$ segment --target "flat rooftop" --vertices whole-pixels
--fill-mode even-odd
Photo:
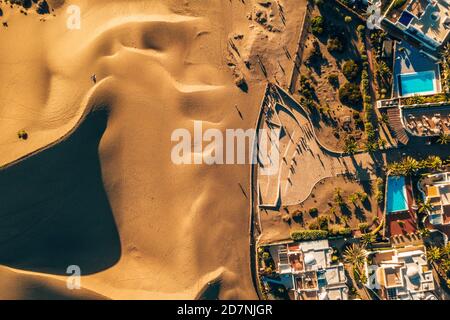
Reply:
[[[407,10],[416,16],[409,25],[420,31],[428,37],[442,44],[446,39],[450,30],[449,27],[450,20],[449,15],[450,9],[449,4],[444,0],[437,0],[433,1],[429,0],[414,0],[408,5]]]
[[[450,12],[450,4],[445,0],[407,0],[401,7],[393,8],[387,13],[386,18],[393,23],[400,23],[405,27],[413,28],[430,38],[441,44],[446,40],[450,31],[450,20],[449,16]]]
[[[427,106],[411,108],[403,108],[402,112],[403,116],[403,122],[407,130],[414,135],[423,136],[437,136],[442,133],[446,134],[450,134],[450,105],[445,105],[443,106]]]

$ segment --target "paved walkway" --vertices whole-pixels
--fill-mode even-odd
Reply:
[[[337,152],[326,150],[321,146],[314,133],[313,128],[304,110],[289,96],[279,88],[272,94],[274,100],[267,99],[268,108],[274,112],[269,121],[264,123],[263,128],[268,129],[273,123],[281,125],[284,131],[280,139],[279,150],[273,147],[273,152],[277,152],[279,156],[279,165],[273,175],[262,175],[263,165],[258,168],[259,205],[276,208],[281,205],[291,205],[300,203],[308,198],[314,186],[320,181],[325,178],[344,174],[356,176],[359,180],[370,180],[375,178],[374,163],[369,153],[363,153],[352,156],[342,156]]]

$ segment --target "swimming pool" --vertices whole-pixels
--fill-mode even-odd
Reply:
[[[387,183],[387,204],[386,202],[387,210],[387,214],[395,212],[404,211],[408,209],[408,205],[406,192],[405,177],[389,176]]]
[[[399,92],[401,96],[411,96],[417,94],[432,94],[437,92],[436,87],[436,79],[434,71],[424,71],[422,72],[411,73],[405,74],[400,74],[398,80],[399,88]]]

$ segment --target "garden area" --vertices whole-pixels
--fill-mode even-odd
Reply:
[[[296,97],[309,112],[315,126],[318,138],[324,145],[334,149],[350,151],[364,150],[369,151],[378,149],[378,143],[373,124],[373,109],[370,88],[369,66],[365,40],[365,31],[364,22],[343,7],[334,5],[332,3],[319,1],[312,11],[309,32],[304,45],[302,64],[300,68],[301,76],[295,88]]]
[[[309,198],[299,204],[294,206],[282,207],[280,211],[280,223],[288,226],[283,233],[290,232],[290,237],[295,240],[313,240],[323,238],[354,235],[359,236],[377,230],[381,223],[378,213],[379,202],[382,202],[382,191],[378,192],[378,185],[376,181],[368,181],[360,182],[351,178],[343,176],[328,178],[318,183],[314,188]]]
[[[262,244],[285,240],[312,240],[332,237],[349,236],[362,237],[366,234],[372,234],[366,236],[370,242],[375,241],[376,235],[382,231],[383,218],[380,214],[384,199],[384,183],[383,179],[359,181],[347,176],[338,176],[324,179],[314,187],[309,197],[303,202],[297,205],[283,206],[278,210],[262,209],[260,215],[261,221],[264,225],[264,235],[261,239]]]
[[[427,248],[427,258],[429,263],[431,264],[438,275],[441,282],[441,287],[444,288],[447,293],[450,293],[450,244],[439,247],[434,246]]]

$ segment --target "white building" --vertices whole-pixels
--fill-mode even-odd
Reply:
[[[395,7],[396,1],[393,1],[384,16],[384,21],[394,26],[401,31],[411,37],[433,50],[437,49],[447,41],[450,33],[450,0],[408,0],[400,7]]]
[[[419,183],[419,188],[422,193],[425,202],[429,202],[432,206],[432,210],[429,214],[428,219],[432,225],[446,225],[450,224],[450,172],[443,173],[433,174],[423,177]]]
[[[347,281],[342,263],[336,264],[332,264],[331,260],[332,254],[332,249],[329,245],[328,240],[320,240],[316,241],[304,242],[273,246],[270,249],[279,273],[284,285],[289,291],[291,297],[297,300],[348,300],[348,288],[345,283]]]
[[[428,265],[426,257],[426,248],[421,244],[420,246],[410,246],[396,249],[373,252],[368,253],[365,269],[368,281],[366,286],[373,290],[378,290],[382,299],[395,300],[437,300],[434,294],[435,286],[432,271]]]

